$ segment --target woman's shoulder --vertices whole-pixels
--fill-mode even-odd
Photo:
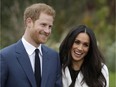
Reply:
[[[102,70],[107,71],[108,71],[108,66],[107,68],[106,64],[102,63]]]
[[[102,72],[105,77],[109,76],[108,67],[107,68],[106,64],[102,64],[103,68],[102,66]]]
[[[103,74],[106,80],[106,87],[109,87],[109,74],[107,66],[104,64],[103,65],[102,70],[102,74]]]

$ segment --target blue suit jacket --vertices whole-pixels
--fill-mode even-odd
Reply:
[[[16,43],[10,46],[5,48],[0,51],[0,66],[1,68],[0,73],[1,83],[1,87],[36,87],[36,84],[34,74],[32,69],[31,64],[25,49],[23,45],[21,40]],[[61,70],[59,57],[58,53],[47,47],[43,45],[42,46],[42,50],[43,54],[42,61],[43,62],[42,69],[42,80],[41,87],[62,87],[61,74]]]

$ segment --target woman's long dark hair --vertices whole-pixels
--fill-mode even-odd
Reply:
[[[101,70],[103,66],[104,60],[102,59],[104,59],[98,48],[96,38],[92,30],[87,27],[84,25],[81,25],[77,26],[70,31],[61,44],[60,47],[59,51],[61,63],[63,68],[63,70],[67,67],[65,66],[70,66],[72,61],[71,62],[72,58],[71,53],[71,49],[77,35],[82,32],[86,32],[89,36],[90,40],[90,45],[89,50],[87,54],[84,59],[84,61],[82,65],[80,70],[82,73],[84,78],[83,79],[82,83],[85,82],[86,82],[86,84],[90,87],[106,87],[106,80],[101,71]]]

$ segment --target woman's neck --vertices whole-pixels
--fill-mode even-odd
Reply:
[[[81,66],[83,62],[84,61],[77,61],[79,62],[75,61],[72,61],[72,67],[75,71],[80,70]]]

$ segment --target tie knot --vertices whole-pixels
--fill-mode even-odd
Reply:
[[[38,54],[39,53],[39,49],[35,49],[35,53]]]

